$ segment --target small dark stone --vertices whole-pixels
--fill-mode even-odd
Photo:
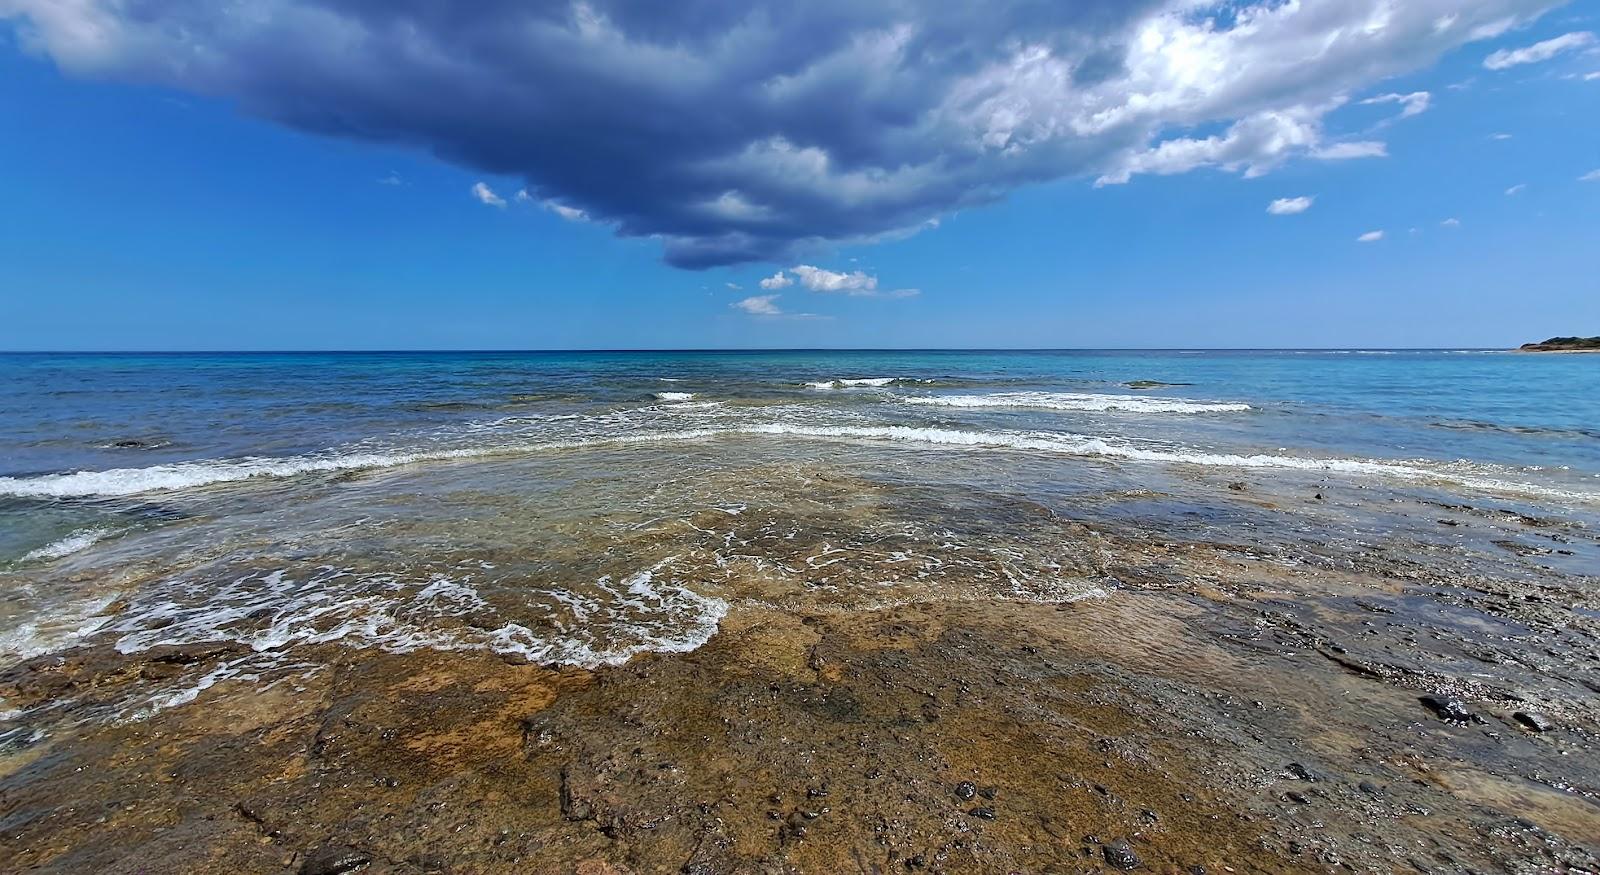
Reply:
[[[1310,804],[1310,800],[1305,795],[1295,791],[1291,791],[1284,794],[1284,798],[1288,801],[1303,805]]]
[[[881,770],[877,768],[874,768],[865,773],[864,777],[869,780],[874,780],[882,776]]]
[[[967,811],[967,815],[989,820],[995,819],[996,814],[993,808],[989,807],[976,807]]]
[[[1482,718],[1471,712],[1460,699],[1448,699],[1430,695],[1419,697],[1419,702],[1429,709],[1440,719],[1455,723],[1482,722]]]
[[[1358,785],[1358,789],[1367,794],[1375,796],[1380,795],[1382,790],[1371,781],[1363,780]]]
[[[968,801],[974,798],[977,793],[977,787],[972,781],[963,781],[956,785],[954,789],[954,794],[956,798],[962,801]]]
[[[997,798],[998,788],[991,786],[987,787],[979,788],[978,793],[983,798],[991,801]]]
[[[829,795],[825,785],[817,787],[811,787],[807,789],[806,794],[808,798],[821,798]]]
[[[1105,846],[1102,851],[1106,863],[1116,869],[1125,871],[1134,869],[1140,866],[1140,860],[1126,840],[1117,840]]]
[[[1534,732],[1545,732],[1553,730],[1556,725],[1539,713],[1518,711],[1513,714],[1513,718],[1524,727]]]
[[[123,439],[112,442],[111,446],[115,448],[132,449],[145,447],[146,445],[143,441],[132,439]]]
[[[1228,488],[1233,491],[1245,491],[1247,485],[1242,481],[1235,481],[1228,484]]]
[[[1297,762],[1292,762],[1285,767],[1286,773],[1299,780],[1311,782],[1316,780],[1316,776],[1312,771],[1302,764]]]
[[[925,864],[925,858],[920,853],[905,860],[905,864],[907,868],[916,869],[922,868]]]
[[[342,875],[360,870],[371,862],[371,856],[348,846],[324,846],[309,854],[299,869],[300,875]]]

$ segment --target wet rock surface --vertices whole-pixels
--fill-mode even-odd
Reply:
[[[742,514],[731,524],[765,563],[794,570],[783,578],[736,562],[706,565],[705,585],[731,605],[715,637],[694,652],[646,655],[598,670],[535,666],[482,651],[393,653],[329,643],[297,647],[292,670],[234,675],[198,691],[192,704],[128,713],[123,702],[255,657],[239,645],[212,643],[121,653],[102,640],[0,671],[0,694],[15,711],[0,727],[0,872],[560,873],[1017,872],[1540,872],[1600,870],[1600,594],[1583,567],[1544,567],[1553,557],[1500,550],[1493,541],[1558,534],[1589,563],[1597,546],[1590,532],[1547,518],[1461,504],[1448,511],[1471,526],[1435,527],[1439,506],[1396,508],[1469,544],[1201,538],[1197,533],[993,496],[967,512],[1052,545],[1055,566],[1102,589],[1096,597],[1051,599],[1049,588],[990,598],[956,584],[1045,568],[1001,554],[964,557],[920,594],[907,583],[889,600],[871,567],[831,554],[847,522]],[[710,512],[650,543],[679,552],[724,538]],[[951,499],[910,494],[897,509]],[[1269,500],[1221,485],[1235,502]],[[1336,508],[1350,497],[1328,489],[1323,503]]]

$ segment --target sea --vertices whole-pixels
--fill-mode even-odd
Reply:
[[[1065,567],[1054,544],[1016,506],[1092,525],[1135,524],[1180,536],[1325,556],[1422,544],[1445,555],[1472,530],[1436,520],[1463,506],[1600,527],[1600,356],[1462,350],[420,352],[0,354],[0,666],[82,647],[147,649],[223,641],[247,654],[126,707],[136,714],[187,703],[218,682],[295,670],[303,647],[486,650],[534,663],[595,667],[704,645],[730,610],[730,574],[797,578],[856,607],[927,598],[1068,600],[1103,595],[1118,582]],[[1551,549],[1542,561],[1555,572],[1594,574],[1592,554]]]

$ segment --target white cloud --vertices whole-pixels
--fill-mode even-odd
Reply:
[[[1527,184],[1517,184],[1507,188],[1504,192],[1506,196],[1515,196],[1521,193],[1527,188]]]
[[[762,289],[771,291],[786,288],[794,284],[794,280],[786,275],[781,269],[772,276],[760,280],[758,284]]]
[[[506,206],[506,201],[495,193],[486,183],[479,181],[472,186],[471,193],[477,200],[486,205],[502,208]]]
[[[1484,67],[1491,70],[1502,70],[1515,66],[1546,61],[1565,51],[1592,45],[1595,41],[1595,35],[1590,32],[1572,32],[1525,47],[1512,50],[1499,50],[1489,55],[1483,62]]]
[[[1374,230],[1362,234],[1356,238],[1358,242],[1367,243],[1376,242],[1381,240],[1385,237],[1385,232],[1381,230]]]
[[[774,294],[748,297],[729,305],[750,315],[765,316],[775,316],[784,315],[782,310],[774,302],[781,296]]]
[[[1512,134],[1501,132],[1490,134],[1490,139],[1500,141],[1509,140],[1513,138]]]
[[[1586,73],[1582,77],[1584,81],[1591,81],[1600,80],[1600,71]]]
[[[1377,105],[1391,103],[1396,103],[1401,105],[1400,119],[1416,116],[1424,112],[1430,107],[1431,95],[1428,91],[1420,91],[1407,94],[1391,93],[1377,96],[1360,101],[1364,105]]]
[[[1313,206],[1314,196],[1300,196],[1291,198],[1281,198],[1272,201],[1267,208],[1267,212],[1273,215],[1292,215],[1302,213]]]
[[[1459,219],[1452,217],[1444,220],[1440,223],[1442,227],[1453,228],[1460,227],[1461,223]]]
[[[387,186],[402,186],[406,185],[405,180],[396,172],[391,171],[388,175],[379,179],[377,183]]]
[[[739,284],[731,282],[726,282],[725,287],[731,290],[742,290],[742,286]]]
[[[1311,157],[1323,160],[1346,160],[1368,158],[1387,157],[1386,143],[1378,141],[1356,141],[1336,143],[1314,149],[1311,153]]]
[[[1600,182],[1600,169],[1596,169],[1582,175],[1578,179],[1579,181],[1586,182]]]
[[[531,193],[527,188],[522,188],[515,194],[514,199],[520,203],[536,203],[542,208],[554,213],[566,221],[579,222],[588,221],[589,217],[586,211],[561,204],[553,200],[541,200]]]
[[[851,295],[870,295],[876,292],[878,284],[877,278],[858,270],[847,273],[836,272],[809,265],[798,265],[789,269],[804,287],[814,292],[833,293],[843,293]]]

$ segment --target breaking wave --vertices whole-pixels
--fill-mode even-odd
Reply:
[[[436,450],[380,452],[332,452],[299,457],[195,461],[146,467],[0,478],[0,495],[40,498],[116,496],[185,489],[264,478],[397,467],[416,463],[482,458],[591,447],[696,441],[742,435],[905,442],[931,445],[1024,450],[1133,461],[1225,468],[1298,470],[1448,483],[1475,489],[1587,501],[1600,500],[1600,495],[1565,491],[1505,479],[1490,466],[1456,463],[1393,461],[1352,458],[1325,458],[1279,454],[1214,452],[1161,443],[1140,444],[1129,440],[1068,433],[1036,431],[989,431],[895,425],[836,425],[783,422],[732,425],[723,420],[705,427],[665,431],[643,431],[560,440],[488,443]]]
[[[101,527],[79,530],[26,554],[22,558],[23,562],[40,561],[52,561],[82,551],[115,533],[113,529]]]
[[[1014,392],[977,395],[918,396],[901,398],[905,403],[960,408],[1005,408],[1010,407],[1068,411],[1104,412],[1113,411],[1147,413],[1174,413],[1187,414],[1248,411],[1252,409],[1248,404],[1236,402],[1220,402],[1095,393]]]
[[[931,384],[936,381],[929,379],[909,378],[901,377],[875,377],[871,378],[844,378],[805,383],[809,388],[822,390],[831,389],[858,388],[866,387],[877,388],[900,385],[920,385]]]

